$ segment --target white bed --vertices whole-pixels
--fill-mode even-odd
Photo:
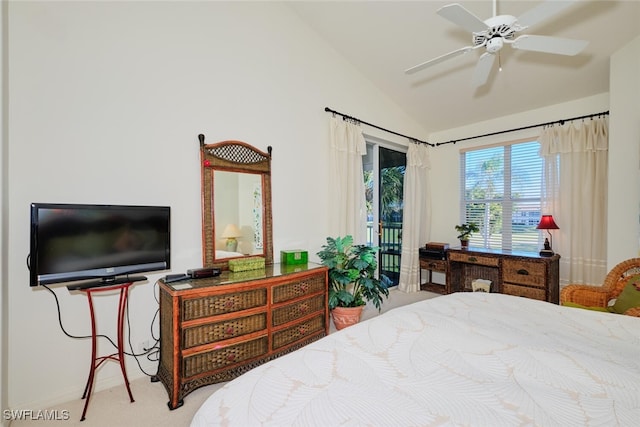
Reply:
[[[225,385],[206,400],[193,418],[192,427],[216,425],[323,426],[414,426],[418,425],[525,426],[635,426],[640,424],[640,318],[558,306],[544,302],[492,293],[457,293],[408,305],[330,335],[299,350],[260,366]]]

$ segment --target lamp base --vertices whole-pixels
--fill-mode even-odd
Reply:
[[[540,251],[539,254],[542,257],[550,257],[554,255],[554,251],[549,249],[544,249]]]
[[[237,248],[237,240],[234,238],[228,238],[226,242],[226,250],[229,252],[236,252]]]

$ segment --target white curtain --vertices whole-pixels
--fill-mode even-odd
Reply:
[[[606,274],[606,242],[608,154],[608,122],[606,117],[544,129],[540,137],[541,153],[545,161],[542,199],[542,214],[552,214],[560,230],[551,230],[554,251],[560,255],[560,285],[571,283],[593,284],[597,285],[601,284]]]
[[[366,155],[366,142],[363,136],[360,126],[349,121],[331,116],[330,121],[330,142],[329,205],[327,210],[329,214],[329,230],[332,237],[352,235],[356,244],[366,244],[366,204],[362,157]]]
[[[430,199],[431,193],[429,175],[430,164],[428,147],[423,144],[411,144],[408,149],[407,156],[407,165],[404,180],[404,199],[402,237],[401,263],[398,289],[405,292],[416,292],[420,290],[419,277],[420,270],[419,265],[419,248],[425,244],[430,235]]]

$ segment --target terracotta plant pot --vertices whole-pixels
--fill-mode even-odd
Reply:
[[[344,328],[355,324],[359,322],[361,317],[364,306],[359,306],[357,307],[335,307],[331,312],[334,324],[337,330],[340,330]]]

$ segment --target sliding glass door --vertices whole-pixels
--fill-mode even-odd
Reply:
[[[403,213],[403,188],[406,165],[406,152],[396,147],[385,146],[381,143],[368,141],[367,146],[367,155],[363,160],[363,164],[367,203],[367,243],[381,248],[379,255],[379,274],[385,274],[391,281],[393,286],[398,284],[400,267],[402,238],[401,234]]]

